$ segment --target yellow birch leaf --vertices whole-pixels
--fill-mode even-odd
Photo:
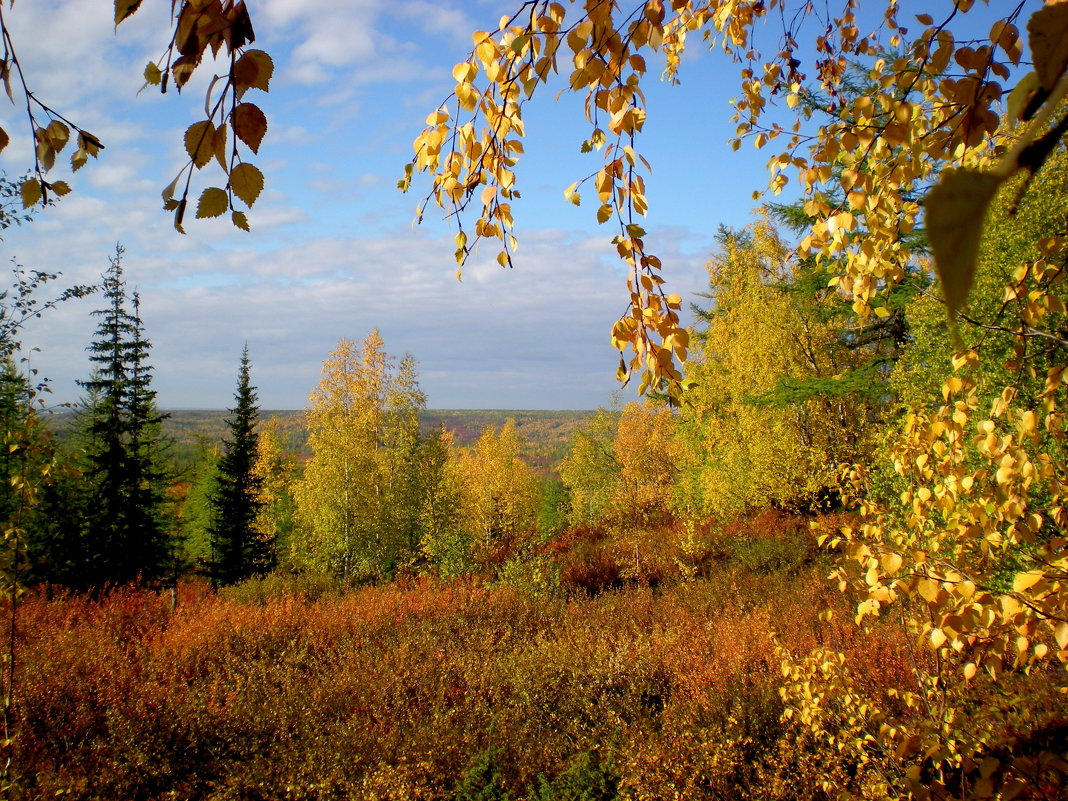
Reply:
[[[184,139],[187,153],[197,168],[203,168],[211,159],[214,153],[214,141],[215,127],[211,120],[205,120],[193,124],[187,129]]]
[[[228,125],[225,122],[215,130],[213,138],[213,150],[215,158],[224,172],[228,172],[229,168],[226,159]]]
[[[1023,592],[1030,588],[1040,581],[1043,577],[1042,571],[1031,571],[1024,573],[1018,573],[1014,579],[1013,588],[1014,592]]]
[[[269,55],[261,50],[249,50],[244,53],[234,66],[233,79],[238,89],[247,88],[256,88],[265,92],[269,90],[269,82],[273,74],[274,67],[273,62]]]
[[[1022,119],[1022,115],[1030,100],[1039,87],[1038,77],[1036,73],[1030,72],[1022,78],[1010,93],[1007,103],[1007,111],[1010,118],[1016,120]]]
[[[6,131],[2,128],[0,128],[0,151],[7,147],[10,141],[10,138]]]
[[[226,192],[222,189],[214,187],[209,187],[202,193],[198,203],[196,218],[200,219],[205,218],[211,218],[221,216],[227,209],[229,204]]]
[[[888,575],[894,575],[900,570],[903,560],[900,554],[890,552],[882,554],[880,559],[884,572]]]
[[[51,184],[51,188],[56,195],[61,197],[67,195],[72,191],[70,186],[64,181],[57,181]]]
[[[1046,6],[1032,14],[1028,22],[1027,27],[1033,63],[1041,86],[1048,91],[1052,91],[1068,67],[1068,5],[1062,3]]]
[[[70,133],[69,127],[59,120],[52,120],[45,131],[45,136],[55,151],[61,151],[69,141]]]
[[[162,72],[156,64],[156,63],[150,61],[146,66],[144,72],[144,77],[147,84],[156,85],[160,85],[162,78]]]
[[[1061,621],[1056,627],[1055,630],[1054,635],[1059,647],[1063,650],[1068,649],[1068,622]]]
[[[35,178],[31,178],[23,181],[20,186],[20,193],[23,205],[23,208],[29,208],[36,204],[42,198],[42,189],[39,181]]]
[[[230,176],[230,186],[234,193],[248,206],[252,206],[264,187],[264,177],[261,171],[253,165],[248,163],[240,163],[232,170]]]
[[[461,62],[456,65],[452,72],[453,77],[457,83],[470,83],[477,73],[477,67],[473,64],[469,62]]]
[[[236,227],[247,232],[250,231],[247,215],[243,212],[239,211],[234,211],[232,214],[232,221],[235,227]]]
[[[1001,176],[972,170],[945,170],[938,185],[929,192],[926,200],[927,232],[935,258],[935,266],[941,282],[944,297],[951,313],[964,307],[973,282],[977,256],[987,209],[1003,179]]]

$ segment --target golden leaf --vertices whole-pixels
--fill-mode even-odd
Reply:
[[[213,150],[215,158],[224,172],[228,172],[229,168],[227,162],[227,149],[228,127],[225,122],[215,130],[213,138]]]
[[[237,196],[247,205],[251,207],[260,194],[264,186],[264,177],[261,171],[253,165],[248,163],[240,163],[230,172],[230,187]]]
[[[42,199],[42,188],[39,181],[35,178],[30,178],[22,182],[20,186],[20,193],[23,205],[23,208],[30,208]]]
[[[1068,67],[1068,4],[1046,5],[1031,15],[1027,25],[1030,46],[1035,69],[1041,86],[1048,91],[1052,91]]]
[[[1022,593],[1032,587],[1041,580],[1044,576],[1041,571],[1032,571],[1024,573],[1019,573],[1014,577],[1013,588],[1014,592]]]
[[[1068,622],[1062,621],[1056,625],[1054,635],[1059,647],[1063,650],[1068,649]]]
[[[0,128],[0,151],[7,147],[10,141],[9,135],[7,133],[3,128]]]
[[[951,313],[964,307],[973,282],[975,268],[985,215],[988,207],[1003,180],[1002,176],[971,170],[945,170],[938,185],[931,190],[926,198],[927,231],[935,258],[935,266],[941,282],[946,303]]]
[[[205,120],[193,124],[187,130],[184,138],[186,151],[197,168],[203,168],[211,159],[214,153],[214,139],[215,127],[211,120]]]
[[[229,205],[228,196],[224,190],[216,187],[208,187],[202,194],[199,200],[196,215],[196,219],[209,218],[221,216],[227,209]]]
[[[903,560],[900,554],[889,552],[881,555],[880,559],[884,572],[888,575],[894,575],[900,570]]]
[[[55,151],[61,151],[69,141],[70,133],[69,127],[61,121],[57,120],[52,120],[45,131],[45,136]]]
[[[232,221],[235,227],[239,228],[245,231],[250,231],[250,227],[248,221],[247,216],[244,212],[238,211],[234,211],[232,214]]]

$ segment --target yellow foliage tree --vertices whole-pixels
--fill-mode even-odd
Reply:
[[[672,503],[672,490],[678,471],[673,438],[674,416],[668,407],[646,403],[626,403],[620,415],[614,441],[615,457],[619,465],[619,477],[611,503],[613,514],[623,519],[644,521],[657,514],[670,511]]]
[[[344,339],[324,363],[322,381],[310,397],[311,407],[308,414],[309,444],[313,454],[295,491],[300,527],[294,547],[299,562],[314,568],[329,571],[346,580],[365,579],[388,574],[403,559],[410,543],[399,528],[393,506],[406,485],[401,471],[417,440],[418,412],[426,402],[416,382],[413,360],[405,359],[398,370],[386,352],[377,329],[359,345]]]
[[[690,387],[678,426],[680,446],[688,453],[687,468],[679,486],[687,509],[724,518],[765,505],[808,505],[824,488],[837,486],[839,465],[858,457],[869,425],[868,404],[837,388],[831,396],[810,392],[796,398],[777,398],[781,387],[823,379],[831,381],[856,365],[870,349],[848,347],[842,342],[849,334],[834,315],[820,314],[820,308],[840,303],[838,297],[798,299],[788,287],[802,267],[766,218],[739,232],[721,231],[721,252],[708,263],[712,309],[702,313],[703,326],[694,333],[695,350],[686,367]]]
[[[477,443],[460,454],[458,471],[461,478],[459,507],[461,524],[469,542],[473,561],[481,569],[491,571],[513,550],[536,533],[539,496],[539,484],[532,470],[520,457],[520,443],[514,420],[509,420],[500,429],[486,428]]]
[[[256,536],[270,545],[269,550],[273,551],[275,564],[281,563],[290,564],[291,539],[294,525],[295,504],[293,493],[297,475],[296,458],[282,451],[281,424],[277,417],[273,417],[260,427],[256,457],[253,467],[253,474],[257,480],[259,488],[259,504],[254,525]]]
[[[568,490],[570,503],[569,522],[573,525],[593,525],[601,521],[611,510],[620,479],[620,466],[617,460],[614,445],[615,433],[618,426],[618,416],[600,408],[592,419],[572,436],[567,453],[560,464],[559,470],[562,482]]]

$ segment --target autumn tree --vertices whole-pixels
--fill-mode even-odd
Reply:
[[[697,308],[693,355],[686,366],[690,386],[679,424],[679,442],[687,453],[688,466],[680,488],[690,508],[708,514],[728,516],[771,504],[808,506],[825,489],[837,485],[839,464],[859,458],[866,449],[865,439],[884,377],[864,372],[848,381],[842,379],[860,364],[873,365],[841,316],[821,311],[841,304],[838,296],[810,296],[800,302],[792,287],[805,270],[766,218],[741,231],[722,230],[719,235],[720,252],[708,263],[710,309]]]
[[[295,455],[285,452],[282,445],[281,426],[278,417],[272,417],[259,430],[256,456],[252,470],[259,489],[257,513],[252,529],[262,551],[270,556],[272,561],[280,565],[293,566],[292,551],[296,526],[296,502],[294,497],[295,487],[299,479],[299,469]]]
[[[420,554],[442,578],[453,578],[464,574],[471,569],[471,543],[463,529],[464,513],[462,503],[462,493],[466,484],[459,453],[452,433],[442,426],[432,430],[420,440],[416,463],[414,497],[418,499],[417,520]]]
[[[425,398],[418,387],[414,360],[406,357],[398,367],[385,350],[377,329],[359,345],[343,339],[324,364],[322,381],[312,394],[308,421],[312,454],[295,494],[303,532],[297,546],[302,558],[309,566],[330,571],[347,581],[389,575],[418,542],[407,528],[410,518],[396,512],[396,505],[405,505],[406,473],[418,441],[418,411],[425,406]]]
[[[537,531],[538,494],[539,486],[536,476],[520,457],[520,443],[513,420],[509,420],[499,429],[487,428],[476,443],[460,454],[459,469],[462,482],[459,501],[460,521],[468,541],[474,565],[490,574],[518,546]]]
[[[560,465],[561,479],[569,494],[570,502],[569,523],[595,525],[609,512],[620,481],[620,467],[614,447],[615,434],[619,415],[600,408],[593,417],[571,437],[568,450]]]
[[[260,480],[254,469],[258,448],[258,436],[256,429],[258,410],[255,388],[251,386],[249,358],[247,344],[242,353],[234,408],[230,410],[229,438],[223,440],[223,451],[217,467],[216,489],[212,496],[213,518],[209,531],[212,556],[211,570],[212,582],[217,586],[235,583],[254,574],[265,572],[273,566],[271,543],[264,543],[255,530],[255,523],[260,507]]]

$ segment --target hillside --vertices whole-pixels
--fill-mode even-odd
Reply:
[[[499,427],[510,419],[515,419],[517,431],[524,444],[523,459],[542,475],[548,475],[563,455],[570,437],[594,412],[580,410],[556,411],[534,410],[427,410],[421,414],[421,427],[425,432],[442,425],[454,434],[457,444],[470,445],[476,441],[484,429],[490,426]],[[187,465],[195,461],[200,450],[220,441],[226,433],[226,410],[171,410],[163,426],[165,435],[173,441],[173,457],[179,465]],[[278,419],[287,450],[306,455],[307,434],[303,410],[262,410],[261,420]],[[61,435],[69,429],[72,416],[66,413],[51,418],[54,427]]]

